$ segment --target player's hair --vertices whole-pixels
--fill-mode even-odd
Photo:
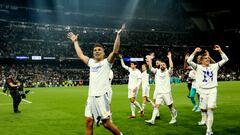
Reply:
[[[159,59],[156,59],[156,61],[163,62]]]
[[[102,47],[100,48],[104,49],[103,45],[99,43],[95,43],[93,49],[97,47]]]
[[[139,64],[135,61],[131,61],[130,63],[132,63],[137,66]]]
[[[144,65],[146,68],[147,66],[147,64],[143,63],[145,64],[141,64]]]
[[[202,55],[198,55],[197,58],[197,63],[200,64],[201,63]]]
[[[207,54],[203,53],[205,54],[203,54],[199,56],[200,58],[200,62],[202,60],[204,56],[207,56]]]

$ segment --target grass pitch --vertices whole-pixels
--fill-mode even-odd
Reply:
[[[84,112],[87,96],[87,91],[88,87],[82,86],[83,87],[41,88],[34,88],[30,90],[33,92],[28,95],[27,100],[33,103],[22,102],[20,106],[21,114],[14,114],[12,111],[12,100],[10,97],[0,94],[0,135],[83,135],[85,130],[85,125]],[[168,124],[171,118],[168,108],[165,105],[160,107],[161,120],[157,120],[154,126],[148,125],[143,121],[151,118],[152,108],[150,104],[147,104],[145,111],[145,115],[142,119],[139,115],[136,119],[129,119],[127,118],[130,113],[130,104],[127,98],[127,85],[113,85],[113,92],[112,107],[113,117],[113,121],[125,135],[182,135],[180,134],[204,135],[206,130],[206,126],[196,126],[201,117],[200,113],[192,112],[192,105],[189,98],[186,97],[188,92],[185,82],[184,84],[176,84],[172,85],[172,91],[174,100],[174,104],[178,112],[177,124],[173,125]],[[218,92],[217,107],[214,113],[214,121],[213,130],[215,135],[227,135],[240,134],[240,117],[239,119],[240,111],[240,82],[234,81],[230,82],[219,82]],[[103,128],[103,126],[97,127],[94,124],[94,135],[111,135],[111,133]],[[138,100],[141,104],[141,89],[138,94]],[[152,86],[150,96],[152,97],[154,86]]]

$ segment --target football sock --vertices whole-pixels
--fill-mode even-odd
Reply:
[[[135,104],[132,103],[130,104],[131,108],[132,116],[135,116]]]
[[[152,116],[151,120],[154,121],[155,121],[155,119],[158,113],[159,113],[159,109],[155,107],[153,110]]]
[[[210,132],[212,131],[213,119],[213,111],[212,110],[208,110],[207,113],[207,124],[206,122],[207,127],[207,131]]]
[[[136,101],[134,103],[141,111],[142,109],[142,108],[138,102]]]

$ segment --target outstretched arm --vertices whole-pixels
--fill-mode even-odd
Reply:
[[[148,66],[152,73],[153,72],[155,75],[156,71],[152,66],[152,60],[154,57],[154,53],[150,53],[152,54],[146,56],[146,62]]]
[[[202,49],[198,47],[196,48],[195,48],[194,52],[190,55],[187,61],[190,66],[194,69],[198,68],[197,67],[197,64],[193,62],[193,59],[196,54],[196,53],[201,52]]]
[[[189,57],[189,53],[188,52],[185,56],[184,63],[184,68],[183,66],[184,70],[186,70],[188,69],[188,65],[187,61]]]
[[[169,51],[167,56],[169,61],[169,73],[172,74],[173,72],[173,66],[172,55],[170,51]]]
[[[121,32],[125,29],[125,25],[124,23],[119,31],[118,29],[117,35],[115,40],[113,49],[111,53],[110,53],[108,57],[108,61],[111,63],[113,63],[115,58],[118,53],[120,46],[120,36]]]
[[[129,70],[129,67],[125,65],[124,60],[123,62],[123,58],[121,54],[119,54],[120,59],[122,67],[127,70]]]
[[[81,49],[79,44],[77,40],[78,36],[78,33],[76,36],[74,33],[70,32],[67,34],[67,36],[74,44],[75,49],[78,56],[85,64],[88,64],[89,57],[85,56],[82,51],[82,49]]]
[[[221,49],[219,45],[215,45],[214,48],[214,50],[219,52],[222,58],[222,60],[218,62],[219,67],[223,66],[229,59],[228,58],[226,55]]]

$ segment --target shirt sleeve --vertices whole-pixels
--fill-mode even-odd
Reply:
[[[91,66],[94,62],[94,59],[90,58],[88,61],[88,66],[91,67]]]
[[[222,52],[221,54],[222,60],[218,62],[218,66],[221,67],[229,60],[225,53]]]
[[[193,62],[194,55],[192,54],[191,54],[188,59],[187,62],[192,68],[196,70],[197,66],[197,64]]]

